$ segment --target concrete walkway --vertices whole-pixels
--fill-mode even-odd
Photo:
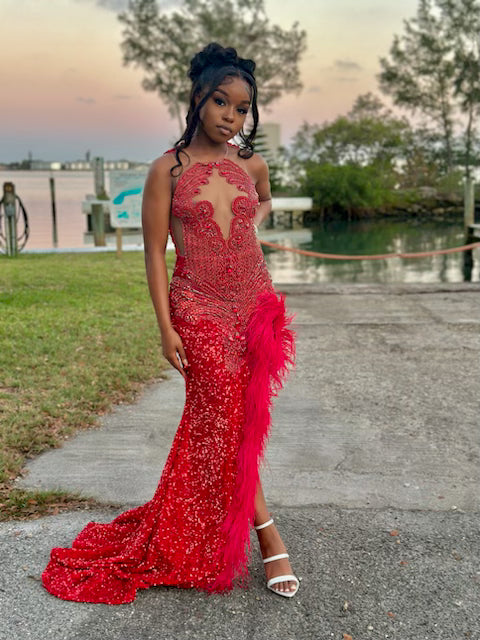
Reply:
[[[389,638],[403,640],[480,638],[479,413],[480,285],[465,283],[453,285],[275,285],[286,293],[289,310],[296,313],[297,366],[275,402],[272,431],[262,476],[267,501],[290,553],[293,569],[303,582],[295,599],[280,598],[265,589],[262,563],[253,532],[252,589],[210,598],[197,592],[161,587],[138,591],[136,602],[118,607],[61,601],[47,593],[38,581],[53,546],[68,546],[87,521],[108,521],[127,508],[152,498],[184,406],[184,382],[172,368],[169,380],[147,387],[134,406],[121,405],[99,420],[100,426],[67,441],[62,448],[48,451],[29,463],[20,487],[76,489],[101,501],[117,503],[119,509],[66,513],[30,522],[11,522],[0,525],[3,565],[0,580],[4,626],[0,638],[109,639],[252,639],[342,638],[347,633],[355,640]]]

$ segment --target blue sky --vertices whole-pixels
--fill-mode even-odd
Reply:
[[[142,89],[143,70],[123,66],[120,47],[122,27],[116,16],[127,4],[125,0],[0,0],[0,20],[3,28],[0,67],[2,94],[0,129],[1,148],[0,161],[22,160],[31,152],[36,159],[61,160],[83,158],[87,150],[111,160],[122,157],[134,160],[151,160],[162,153],[178,135],[178,125],[170,117],[159,97]],[[259,113],[262,121],[281,123],[282,144],[287,144],[302,122],[318,123],[331,120],[350,109],[357,95],[370,91],[377,93],[390,106],[389,100],[380,95],[376,78],[379,71],[379,57],[387,55],[394,35],[402,33],[403,21],[416,15],[417,0],[318,0],[265,0],[265,6],[270,22],[289,29],[296,20],[307,33],[307,50],[299,66],[304,89],[299,95],[287,94],[273,104],[271,110]],[[178,6],[179,2],[174,0],[161,6]]]

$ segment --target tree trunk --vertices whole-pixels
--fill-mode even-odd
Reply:
[[[471,174],[470,168],[471,162],[472,137],[473,121],[473,116],[474,106],[471,100],[469,103],[468,117],[468,121],[466,131],[465,159],[465,175],[468,180]]]

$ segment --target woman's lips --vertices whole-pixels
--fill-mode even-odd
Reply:
[[[219,125],[219,130],[226,135],[231,135],[232,133],[232,131],[226,127],[220,126]]]

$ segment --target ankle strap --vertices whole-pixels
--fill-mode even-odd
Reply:
[[[277,559],[288,558],[290,554],[286,553],[281,553],[276,555],[268,557],[263,559],[263,563],[266,563],[277,560]]]
[[[274,522],[273,518],[271,518],[271,519],[264,523],[260,525],[254,527],[255,530],[259,530],[270,525]]]

